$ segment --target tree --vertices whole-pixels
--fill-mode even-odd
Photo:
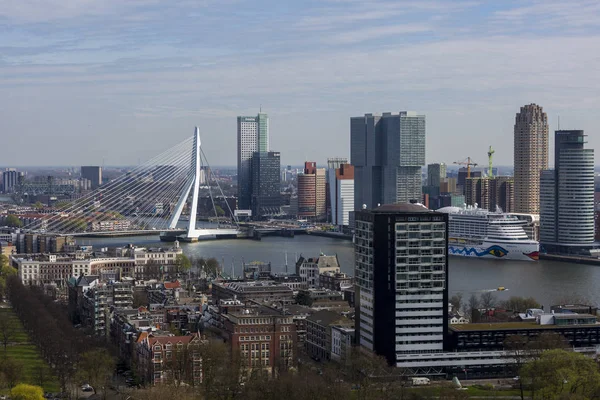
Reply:
[[[16,337],[17,330],[15,325],[11,318],[5,318],[0,318],[0,340],[4,348],[4,352],[6,353],[8,344]]]
[[[0,363],[0,372],[3,376],[4,380],[10,388],[14,386],[22,379],[23,365],[22,361],[9,357],[4,357]]]
[[[528,337],[523,335],[513,335],[507,337],[504,342],[504,349],[508,354],[510,359],[514,360],[513,366],[517,375],[522,374],[522,368],[529,359],[530,345]],[[519,378],[519,386],[521,399],[524,400],[524,391],[523,380]]]
[[[17,270],[11,266],[9,264],[8,258],[5,256],[0,254],[0,300],[2,300],[6,294],[6,287],[7,279],[11,276],[17,275]]]
[[[216,277],[218,274],[220,270],[220,265],[217,259],[213,257],[212,257],[206,260],[206,273]]]
[[[296,294],[295,302],[300,305],[304,305],[310,307],[312,306],[313,300],[309,294],[304,291],[299,291],[297,295]]]
[[[78,367],[79,377],[88,383],[93,387],[95,394],[97,391],[98,387],[105,386],[107,382],[111,377],[116,365],[115,359],[104,350],[99,349],[95,349],[82,354]]]
[[[177,271],[180,272],[188,272],[191,267],[191,262],[189,258],[184,254],[180,254],[176,256],[175,264],[177,267]]]
[[[43,208],[45,206],[39,201],[38,201],[34,204],[34,208],[37,210],[39,210]]]
[[[71,203],[67,201],[57,201],[59,202],[55,203],[54,208],[61,210],[64,210],[70,207],[71,207]]]
[[[12,227],[19,228],[23,226],[23,222],[15,215],[11,214],[6,217],[5,223],[7,226]]]
[[[503,308],[513,311],[518,312],[524,312],[528,309],[538,309],[542,306],[532,297],[527,298],[523,297],[515,296],[511,296],[509,299],[501,303]]]
[[[215,211],[218,217],[225,215],[225,212],[221,206],[217,205],[215,205]]]
[[[31,385],[25,384],[19,384],[11,389],[10,395],[13,400],[44,400],[44,395],[43,388],[38,386]]]
[[[138,308],[144,306],[148,306],[148,299],[146,291],[145,292],[145,288],[144,291],[135,290],[133,294],[133,306],[134,308]]]
[[[594,360],[579,353],[558,349],[545,351],[540,358],[527,363],[523,368],[521,379],[525,378],[531,386],[531,399],[557,399],[570,398],[585,399],[596,398],[600,390],[600,373],[598,366]]]
[[[462,302],[463,298],[463,294],[460,292],[454,295],[450,298],[450,302],[453,306],[453,310],[457,312],[460,312],[463,306]]]
[[[485,309],[490,309],[495,307],[497,303],[496,299],[492,292],[486,292],[481,295],[481,307]]]
[[[469,299],[468,304],[467,310],[470,315],[471,322],[475,323],[479,321],[479,312],[478,310],[480,306],[480,302],[479,299],[476,294],[472,294]]]

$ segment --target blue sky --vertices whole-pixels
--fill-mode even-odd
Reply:
[[[306,159],[322,162],[328,157],[349,155],[349,117],[371,112],[414,110],[427,115],[427,160],[451,162],[469,157],[485,164],[488,145],[495,146],[497,164],[511,164],[514,116],[521,105],[534,102],[544,106],[554,130],[559,114],[562,128],[585,129],[592,147],[599,147],[600,112],[600,2],[583,0],[463,1],[340,0],[304,1],[169,0],[0,0],[0,143],[11,151],[0,152],[0,165],[42,165],[131,164],[151,157],[192,134],[195,124],[201,127],[205,149],[212,165],[235,165],[236,115],[255,115],[261,106],[271,117],[271,148],[282,153],[282,163],[299,164]]]

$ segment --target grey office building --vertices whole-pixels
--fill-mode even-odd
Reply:
[[[102,167],[98,166],[81,166],[81,177],[84,179],[88,179],[91,183],[91,189],[95,189],[99,187],[102,183]]]
[[[252,175],[251,176],[252,161],[252,157],[255,152],[269,152],[269,119],[267,114],[260,113],[256,116],[241,116],[237,117],[237,124],[238,154],[237,160],[238,172],[237,176],[238,184],[238,209],[250,209],[251,205]]]
[[[585,142],[584,130],[560,130],[555,132],[555,170],[544,170],[541,175],[540,182],[540,241],[545,251],[550,253],[583,254],[589,253],[589,249],[593,247],[595,235],[594,204],[594,149],[584,149]]]
[[[255,152],[252,159],[252,176],[251,199],[251,206],[253,217],[258,218],[279,214],[281,210],[281,203],[280,184],[281,180],[280,169],[280,152]]]
[[[425,164],[425,143],[426,135],[425,116],[412,112],[404,112],[397,114],[385,113],[380,116],[368,114],[362,117],[351,117],[351,163],[355,168],[355,183],[354,206],[355,210],[361,210],[365,204],[367,208],[377,207],[378,204],[406,203],[414,200],[421,201],[422,195],[422,184],[421,169]]]
[[[5,193],[9,193],[13,191],[15,186],[18,184],[18,173],[16,169],[12,168],[9,168],[2,172],[2,191]]]

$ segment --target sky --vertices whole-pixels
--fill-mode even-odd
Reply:
[[[270,116],[271,150],[281,151],[282,163],[297,165],[308,159],[323,163],[327,157],[349,156],[349,119],[363,114],[412,110],[427,115],[427,162],[450,162],[470,158],[485,165],[488,146],[495,147],[495,164],[511,166],[513,159],[513,129],[515,114],[523,104],[538,103],[547,111],[552,132],[559,122],[562,129],[585,129],[591,147],[600,148],[600,3],[596,0],[449,1],[409,0],[244,0],[0,0],[0,165],[132,165],[149,159],[192,135],[196,124],[201,130],[204,150],[212,166],[236,164],[236,115],[255,115],[260,108]]]

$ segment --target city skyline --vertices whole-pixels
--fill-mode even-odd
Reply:
[[[0,83],[5,95],[0,103],[3,146],[14,149],[29,143],[27,158],[17,152],[6,153],[3,163],[12,166],[57,164],[130,165],[153,156],[170,143],[184,139],[195,124],[201,127],[206,148],[220,153],[222,165],[235,165],[235,148],[235,115],[255,115],[261,107],[272,116],[273,147],[279,150],[285,163],[298,165],[307,158],[323,163],[334,146],[341,157],[349,154],[348,118],[377,110],[393,112],[410,108],[428,116],[427,162],[449,162],[469,156],[481,163],[490,144],[496,149],[496,164],[512,164],[511,134],[514,114],[522,104],[541,103],[549,117],[549,126],[555,130],[559,114],[562,129],[584,129],[593,134],[600,126],[595,108],[600,96],[591,83],[600,81],[595,50],[600,44],[597,22],[600,10],[595,2],[536,1],[490,4],[467,1],[453,2],[334,1],[319,3],[296,3],[287,7],[264,0],[260,5],[217,2],[171,4],[163,1],[107,2],[92,0],[63,3],[20,2],[3,6],[0,15],[5,31],[1,38]],[[597,148],[600,139],[590,136],[590,147]]]

